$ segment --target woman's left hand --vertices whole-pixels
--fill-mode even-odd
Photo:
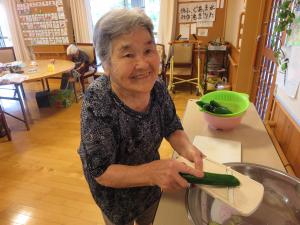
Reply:
[[[205,155],[195,146],[191,143],[186,134],[183,130],[177,130],[171,134],[168,139],[168,140],[177,153],[195,164],[195,169],[199,169],[197,170],[203,171],[203,158],[205,158]]]
[[[188,151],[186,155],[184,157],[188,159],[189,161],[194,162],[195,166],[195,170],[196,169],[203,171],[203,158],[205,158],[205,156],[198,148],[193,145],[191,145],[191,147]]]

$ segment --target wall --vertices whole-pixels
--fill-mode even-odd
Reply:
[[[239,61],[239,52],[231,43],[230,46],[230,55],[231,59],[229,59],[229,83],[231,84],[232,90],[236,90],[237,78],[237,72]]]
[[[299,61],[300,53],[300,46],[291,46],[293,47],[289,47],[289,51],[286,51],[286,54],[288,58],[289,56],[289,61],[287,73],[286,78],[286,85],[287,86],[283,87],[279,85],[277,90],[276,97],[278,100],[294,120],[298,125],[300,128],[300,93],[299,88],[298,86],[298,91],[295,98],[292,98],[288,96],[287,91],[291,91],[291,87],[287,85],[289,84],[288,83],[296,84],[298,79],[299,82],[300,80],[300,66]],[[299,28],[294,28],[296,29],[292,32],[296,34],[300,34],[300,27],[299,25]],[[277,75],[277,81],[280,80],[280,75],[281,77],[284,75],[279,73]],[[300,20],[300,11],[299,13],[299,22]],[[300,25],[300,21],[299,24]]]
[[[230,64],[229,71],[229,75],[232,87],[232,90],[246,93],[250,95],[252,87],[253,75],[253,65],[256,53],[257,43],[256,39],[259,33],[262,21],[265,2],[265,0],[248,1],[236,0],[228,0],[227,4],[225,40],[230,42],[231,46],[231,56],[237,66]],[[236,49],[236,44],[238,34],[239,22],[240,15],[242,11],[245,11],[245,13],[243,24],[243,34],[240,49]],[[243,9],[246,4],[245,10]]]
[[[228,0],[227,3],[226,16],[225,35],[225,41],[231,42],[230,43],[234,46],[236,46],[238,32],[239,22],[240,13],[244,11],[244,1],[240,0]]]
[[[276,148],[284,166],[286,167],[287,171],[293,175],[293,171],[299,178],[300,176],[300,127],[294,121],[279,101],[275,100],[272,113],[270,120],[266,125],[266,127],[269,133]]]
[[[215,21],[213,21],[213,26],[211,27],[197,27],[197,30],[202,28],[203,29],[207,29],[208,31],[208,35],[206,36],[198,36],[198,40],[202,41],[203,44],[208,44],[209,41],[212,41],[218,38],[223,38],[224,36],[225,18],[225,14],[226,10],[227,0],[224,0],[224,7],[222,8],[216,8],[216,14]],[[179,35],[180,31],[180,27],[178,15],[179,15],[178,9],[179,11],[179,4],[185,3],[189,3],[194,2],[192,3],[199,2],[203,2],[203,0],[178,0],[177,3],[177,10],[176,27],[175,32],[176,36]],[[181,23],[184,24],[192,24],[192,22],[188,22],[186,23]],[[190,33],[190,39],[193,40],[193,38]],[[211,2],[209,1],[204,1],[207,2]]]
[[[244,1],[238,0],[228,0],[227,3],[226,8],[225,25],[224,37],[225,41],[229,42],[230,46],[231,52],[230,51],[231,59],[229,65],[229,81],[232,87],[232,91],[237,89],[237,76],[239,60],[239,56],[240,54],[239,49],[236,48],[237,38],[238,34],[239,22],[240,15],[244,10],[245,4],[244,6]]]
[[[281,104],[289,114],[291,117],[298,125],[300,128],[300,93],[299,89],[296,98],[292,98],[287,95],[284,89],[280,88],[281,89],[278,89],[276,94],[276,98]]]
[[[244,26],[242,41],[239,58],[239,64],[237,70],[237,77],[235,87],[236,87],[235,91],[246,93],[250,95],[252,90],[253,76],[253,68],[257,45],[257,38],[259,34],[261,25],[263,21],[263,15],[265,3],[265,0],[257,0],[255,1],[247,1],[245,12],[245,18],[243,28]]]

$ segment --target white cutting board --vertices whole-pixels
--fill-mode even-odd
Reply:
[[[219,163],[236,162],[241,162],[241,144],[240,142],[222,139],[212,137],[200,136],[195,136],[193,143],[199,150],[209,158]]]
[[[224,187],[219,187],[208,185],[197,185],[204,191],[216,199],[217,199],[228,205],[244,216],[248,216],[252,214],[258,207],[262,201],[264,193],[264,189],[263,185],[248,177],[222,164],[213,161],[207,158],[203,159],[203,168],[205,172],[208,172],[224,174],[229,174],[235,176],[240,182],[240,186],[232,188]],[[176,159],[185,163],[190,166],[194,167],[193,163],[190,162],[182,157]]]

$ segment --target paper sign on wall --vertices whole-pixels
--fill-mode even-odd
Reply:
[[[213,21],[200,21],[198,22],[197,23],[197,27],[213,27]]]
[[[300,81],[299,79],[295,80],[287,80],[285,84],[284,89],[285,90],[287,95],[292,98],[296,98],[299,87]]]
[[[300,7],[299,5],[295,12],[296,16],[296,18],[293,24],[292,25],[292,33],[291,35],[287,37],[287,40],[286,45],[289,46],[300,46]]]
[[[192,23],[194,24],[191,24],[191,34],[197,34],[197,28],[196,23]]]
[[[285,50],[286,55],[289,59],[289,61],[285,86],[284,88],[288,96],[295,98],[297,95],[298,90],[300,81],[300,75],[299,77],[300,71],[299,59],[300,57],[300,46],[289,46],[291,47],[286,47],[286,52]]]
[[[201,2],[193,3],[195,2],[189,3],[184,3],[179,4],[179,23],[189,22],[208,21],[215,21],[216,7],[216,3],[215,1],[213,2]]]
[[[180,24],[180,28],[179,31],[181,35],[181,38],[185,39],[189,39],[190,25],[191,24]]]
[[[277,87],[284,88],[286,75],[285,73],[281,71],[281,67],[279,66],[278,65],[277,70],[276,83]]]
[[[208,29],[198,29],[197,34],[199,36],[208,36]]]

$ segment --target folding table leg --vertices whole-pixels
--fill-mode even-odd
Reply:
[[[27,116],[25,111],[24,104],[22,97],[20,93],[20,91],[18,87],[18,85],[15,85],[17,92],[18,98],[23,115],[24,121],[24,122],[26,126],[27,130],[30,130]]]
[[[45,86],[44,79],[41,79],[41,82],[43,90],[45,91]],[[48,82],[47,77],[46,79],[47,84]],[[49,85],[48,84],[48,86],[49,86]]]
[[[49,83],[47,78],[45,79],[47,90],[51,91],[50,90]],[[44,85],[44,79],[43,81],[43,85]],[[45,87],[43,87],[43,88],[44,88]]]
[[[22,82],[19,87],[20,87],[22,94],[23,98],[26,99],[26,97],[23,84]]]

